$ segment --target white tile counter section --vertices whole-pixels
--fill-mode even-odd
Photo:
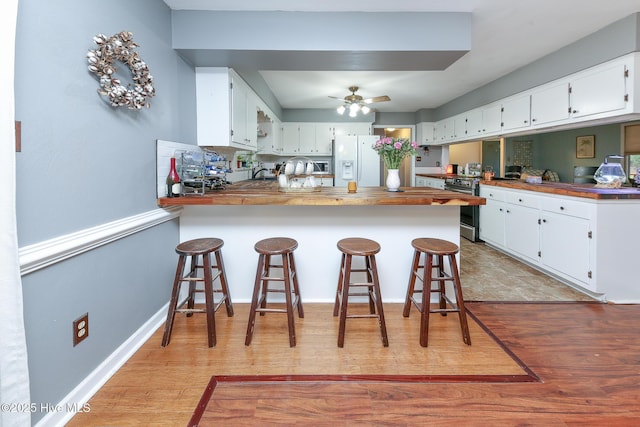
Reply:
[[[176,142],[161,140],[157,140],[156,147],[156,155],[157,197],[166,197],[166,179],[169,173],[170,167],[170,158],[173,157],[176,150],[200,150],[200,147],[193,145]]]
[[[254,249],[254,244],[261,239],[282,236],[296,239],[299,245],[294,254],[303,302],[322,302],[329,303],[334,302],[340,262],[340,253],[336,246],[339,239],[350,237],[363,237],[372,239],[380,243],[381,251],[376,257],[380,279],[382,296],[385,302],[404,302],[413,255],[412,239],[419,237],[433,237],[449,240],[459,245],[459,206],[272,206],[234,205],[230,206],[185,206],[180,221],[180,241],[204,237],[215,237],[223,239],[225,243],[222,250],[232,301],[237,302],[250,302],[256,271],[258,255]]]

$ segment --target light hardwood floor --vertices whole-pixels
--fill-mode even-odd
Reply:
[[[202,415],[200,426],[277,425],[394,426],[445,425],[501,426],[640,425],[640,408],[638,404],[640,385],[640,342],[637,331],[640,320],[640,306],[589,303],[468,303],[468,308],[540,378],[540,382],[428,382],[422,383],[392,382],[227,382],[218,386]],[[292,370],[310,372],[290,361],[297,352],[318,351],[307,369],[327,373],[343,367],[336,345],[316,345],[316,334],[306,329],[312,320],[332,307],[310,307],[306,319],[299,322],[300,341],[296,349],[289,349],[283,319],[268,315],[260,320],[255,339],[273,341],[267,346],[257,345],[242,349],[227,342],[236,331],[240,336],[232,339],[242,341],[245,331],[224,326],[236,322],[219,315],[219,345],[214,349],[207,348],[202,319],[181,317],[169,347],[160,349],[161,331],[153,336],[137,353],[90,401],[91,412],[77,415],[68,426],[174,426],[187,425],[212,375],[228,370],[249,375]],[[448,358],[464,355],[478,373],[502,363],[498,360],[487,364],[471,355],[467,348],[442,352],[444,346],[456,346],[460,330],[449,330],[447,341],[432,341],[428,350],[423,351],[415,344],[415,319],[401,327],[394,326],[387,358],[376,327],[358,326],[348,332],[345,349],[355,349],[371,360],[360,367],[348,367],[349,372],[361,372],[372,369],[379,373],[403,371],[404,356],[409,355],[421,364],[445,365]],[[408,328],[411,344],[398,340],[403,328]],[[478,332],[472,329],[473,346],[483,345]],[[233,347],[237,359],[225,354],[225,346]],[[389,318],[397,318],[400,311],[388,307]],[[440,326],[458,322],[452,315]],[[242,316],[242,307],[238,305],[238,317]],[[505,369],[515,369],[507,362]]]
[[[323,374],[438,375],[464,376],[499,375],[523,376],[523,368],[506,353],[470,318],[472,346],[463,345],[456,315],[432,317],[429,346],[426,350],[418,345],[419,320],[414,308],[409,319],[402,318],[400,304],[385,304],[390,347],[382,347],[378,326],[373,319],[348,320],[345,349],[337,349],[337,320],[331,316],[332,306],[328,304],[305,305],[306,317],[296,320],[298,344],[295,348],[288,347],[286,318],[272,314],[259,318],[251,347],[243,346],[249,305],[235,304],[236,315],[228,319],[223,309],[217,314],[218,346],[210,350],[206,345],[204,316],[177,316],[171,343],[167,348],[160,347],[162,328],[157,332],[90,401],[91,411],[74,417],[68,426],[89,426],[186,425],[190,418],[212,375]],[[628,337],[630,319],[640,319],[640,308],[624,318],[599,319],[610,307],[604,304],[587,304],[584,311],[581,304],[532,304],[531,301],[591,300],[559,283],[554,283],[540,273],[477,244],[462,241],[462,277],[466,301],[511,299],[530,303],[501,305],[470,303],[471,310],[511,348],[515,348],[523,362],[535,366],[534,371],[549,374],[543,380],[547,383],[556,376],[555,354],[575,353],[596,361],[616,359],[611,381],[618,393],[627,394],[622,400],[640,396],[624,392],[625,383],[638,386],[638,370],[629,372],[627,364],[639,355],[637,334]],[[568,389],[554,397],[554,391],[565,386],[552,382],[543,388],[538,384],[510,384],[499,390],[495,386],[442,384],[434,385],[366,385],[367,395],[395,396],[399,393],[415,400],[415,407],[406,409],[405,418],[395,412],[389,425],[420,425],[428,420],[431,425],[445,419],[444,425],[464,420],[458,408],[469,399],[483,401],[474,408],[476,415],[510,424],[509,411],[515,411],[513,420],[530,420],[535,408],[521,403],[542,391],[539,405],[565,412]],[[280,404],[301,405],[310,403],[281,389],[271,389],[281,401],[262,414],[254,408],[250,413],[207,413],[201,426],[215,418],[215,425],[266,425]],[[607,371],[610,366],[581,366],[576,372],[571,364],[563,359],[562,377],[576,375],[604,387],[601,370]],[[325,418],[333,425],[350,425],[360,411],[343,402],[342,419]],[[585,325],[591,325],[580,343],[574,344],[572,330],[585,330]],[[411,418],[412,411],[424,412],[423,406],[435,407],[427,418]],[[319,419],[307,413],[300,425],[319,424]],[[417,397],[421,393],[439,397],[434,401],[422,401]],[[601,335],[594,325],[604,325],[612,335]],[[611,348],[620,356],[610,356],[604,339],[615,344]],[[250,397],[245,387],[243,394],[253,405],[260,397]],[[501,396],[506,389],[522,391],[508,396]],[[504,292],[498,294],[491,286],[500,283]],[[551,342],[546,335],[551,327],[554,331]],[[322,390],[318,388],[316,399],[324,399]],[[571,399],[591,399],[579,393]],[[536,287],[535,293],[522,290],[532,286]],[[361,420],[366,425],[379,425],[373,421]],[[226,403],[234,407],[244,407],[237,402]],[[264,393],[264,385],[252,387]],[[537,351],[541,343],[547,353]],[[544,425],[557,417],[533,425]],[[488,401],[480,399],[486,392]],[[626,415],[638,416],[634,410]],[[220,403],[211,407],[225,408]],[[626,380],[617,378],[631,374]],[[636,352],[627,353],[629,346]]]

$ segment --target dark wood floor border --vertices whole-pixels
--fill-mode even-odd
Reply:
[[[378,375],[374,374],[354,375],[341,375],[337,374],[327,375],[316,374],[310,375],[222,375],[212,376],[189,422],[187,427],[197,427],[215,390],[218,383],[252,383],[257,382],[261,383],[270,382],[274,383],[291,382],[358,382],[413,383],[418,384],[423,383],[515,383],[542,382],[538,376],[495,335],[472,311],[473,302],[465,306],[468,314],[500,347],[505,353],[517,363],[519,367],[525,371],[526,375]]]

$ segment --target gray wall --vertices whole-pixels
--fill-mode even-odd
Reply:
[[[515,137],[506,139],[505,148],[505,165],[513,165],[513,141],[532,141],[533,161],[532,168],[537,169],[547,169],[558,172],[561,182],[573,182],[573,166],[598,166],[603,162],[605,155],[616,154],[621,154],[621,124],[613,124],[594,127],[589,127],[556,132]],[[595,157],[590,159],[576,159],[576,137],[585,135],[595,135]]]
[[[171,12],[161,0],[113,0],[108,3],[92,1],[64,0],[53,2],[20,0],[17,28],[15,88],[16,102],[16,119],[22,121],[22,152],[16,154],[18,237],[20,247],[156,209],[155,140],[159,138],[195,144],[195,80],[193,70],[171,48]],[[24,305],[32,399],[36,403],[57,403],[167,302],[175,267],[175,246],[179,238],[178,221],[173,220],[23,277]],[[124,30],[133,32],[141,56],[150,66],[157,92],[148,110],[136,111],[111,108],[97,92],[98,79],[87,71],[86,52],[95,47],[91,38],[100,32],[108,36]],[[90,337],[76,347],[72,346],[72,321],[88,310],[90,321]],[[127,82],[128,69],[122,67],[119,76]],[[37,421],[45,414],[33,414],[33,422]]]

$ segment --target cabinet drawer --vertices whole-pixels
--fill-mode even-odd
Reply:
[[[591,205],[587,203],[565,199],[545,198],[541,202],[541,208],[545,211],[561,214],[582,218],[590,219]]]
[[[511,204],[529,207],[534,208],[539,208],[539,203],[540,197],[533,195],[529,193],[519,192],[508,192],[506,201]]]
[[[507,192],[503,191],[504,190],[497,189],[493,186],[489,186],[481,185],[480,188],[480,197],[486,198],[488,200],[493,200],[503,202],[506,200],[506,196]]]

